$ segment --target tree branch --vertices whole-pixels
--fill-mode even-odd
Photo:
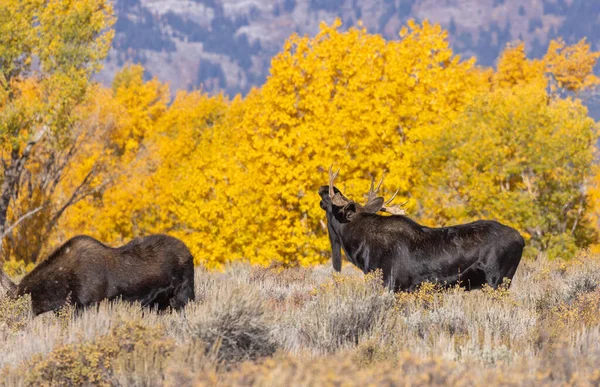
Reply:
[[[8,208],[13,198],[26,163],[34,147],[42,138],[48,130],[47,126],[43,125],[40,129],[27,143],[21,154],[19,154],[19,148],[17,147],[13,148],[11,152],[10,165],[4,167],[4,178],[0,190],[0,234],[5,236]]]
[[[2,242],[1,240],[7,235],[17,226],[23,221],[41,210],[45,206],[40,206],[36,208],[35,209],[28,212],[22,216],[7,229],[6,229],[2,235],[0,235],[0,247]]]
[[[0,253],[2,253],[3,243],[5,237],[17,226],[23,221],[28,218],[32,216],[43,208],[43,206],[40,206],[35,209],[28,212],[24,215],[22,216],[0,235]]]
[[[95,177],[96,167],[94,166],[88,173],[81,182],[76,188],[69,199],[53,216],[51,220],[46,228],[46,232],[49,233],[54,227],[66,209],[71,206],[75,204],[81,200],[95,190],[93,190],[90,192],[85,192],[81,195],[82,188],[86,186],[89,182],[94,175]]]

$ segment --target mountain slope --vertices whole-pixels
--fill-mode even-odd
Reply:
[[[381,34],[388,39],[396,39],[400,28],[411,18],[439,23],[450,32],[450,39],[455,51],[465,57],[476,56],[479,64],[492,65],[503,47],[510,41],[523,40],[531,56],[542,56],[550,39],[561,36],[570,44],[586,36],[596,50],[600,50],[600,29],[595,28],[600,16],[594,0],[533,0],[527,3],[517,0],[313,0],[305,1],[283,0],[116,0],[115,7],[117,12],[116,37],[104,70],[99,77],[109,83],[115,73],[125,62],[138,62],[144,65],[150,76],[156,76],[163,81],[169,81],[173,90],[199,88],[211,92],[224,91],[230,95],[247,92],[252,86],[260,85],[267,77],[271,57],[280,51],[286,38],[293,33],[315,35],[321,21],[332,22],[337,16],[343,20],[343,29],[353,25],[360,19],[370,32]]]

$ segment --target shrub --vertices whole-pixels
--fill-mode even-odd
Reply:
[[[218,360],[224,363],[234,363],[246,360],[253,360],[272,355],[278,347],[272,335],[271,316],[267,314],[262,300],[258,294],[248,289],[237,287],[221,289],[196,312],[196,316],[190,324],[188,334],[206,343],[206,351],[214,351]]]
[[[156,357],[167,358],[173,349],[173,342],[163,336],[160,326],[148,327],[137,322],[122,322],[113,327],[107,336],[102,336],[91,342],[78,343],[59,346],[46,355],[39,354],[34,356],[21,367],[21,373],[27,373],[27,385],[37,386],[42,385],[72,385],[91,384],[101,386],[114,385],[114,360],[118,357],[138,351],[144,350]]]
[[[598,311],[600,307],[600,291],[596,291],[592,292],[586,292],[578,295],[575,299],[570,302],[564,302],[554,308],[552,314],[555,319],[555,321],[560,330],[577,328],[582,325],[587,326],[593,326],[600,325],[600,315]]]
[[[0,298],[0,330],[5,327],[14,332],[23,329],[27,324],[31,317],[31,298],[28,294],[15,300],[8,297]]]
[[[212,373],[200,373],[196,378],[197,385],[260,386],[368,386],[382,385],[386,386],[407,385],[454,385],[460,382],[465,385],[473,382],[476,374],[471,375],[457,368],[454,363],[435,358],[421,359],[417,356],[405,353],[400,354],[397,361],[386,360],[372,364],[356,364],[353,350],[316,359],[290,356],[274,359],[270,359],[261,364],[245,363],[233,372],[223,375],[216,384]]]
[[[578,298],[582,294],[593,292],[597,289],[600,283],[600,265],[597,259],[591,257],[584,252],[581,257],[576,257],[567,272],[566,285],[566,290],[564,296],[564,300],[567,302],[571,302]]]
[[[491,299],[500,302],[510,302],[510,291],[509,291],[511,280],[507,278],[504,278],[503,282],[499,285],[497,289],[492,288],[490,285],[486,284],[483,285],[481,290],[485,294]]]
[[[378,271],[362,277],[351,277],[339,275],[334,275],[333,279],[324,283],[315,289],[313,300],[309,301],[298,313],[293,322],[297,327],[301,341],[316,350],[323,352],[333,352],[348,344],[357,344],[362,336],[370,332],[376,327],[383,325],[387,312],[393,305],[394,295],[382,286],[382,272]]]
[[[439,297],[446,291],[440,284],[428,282],[424,282],[419,284],[414,292],[399,292],[395,294],[395,309],[399,311],[403,310],[406,311],[412,307],[431,308],[438,303]],[[457,286],[456,289],[460,289]]]

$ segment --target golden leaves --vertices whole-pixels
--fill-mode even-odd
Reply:
[[[552,73],[558,82],[558,87],[564,88],[569,91],[577,92],[586,89],[591,88],[600,84],[600,79],[594,75],[593,69],[597,61],[600,56],[600,52],[590,52],[590,45],[583,39],[576,44],[571,46],[567,46],[562,39],[551,41],[544,59],[548,71]]]
[[[434,157],[424,155],[424,167],[433,172],[426,176],[421,187],[417,187],[423,203],[423,214],[432,224],[444,224],[470,221],[483,218],[491,218],[516,227],[527,237],[529,251],[544,251],[551,256],[567,256],[577,248],[590,243],[589,234],[590,226],[583,216],[587,204],[582,190],[593,159],[594,145],[594,123],[578,100],[550,100],[542,84],[534,77],[528,82],[522,78],[517,88],[510,84],[479,96],[468,107],[458,120],[447,127],[440,137],[428,139],[426,147]]]
[[[38,55],[45,70],[51,72],[57,69],[63,71],[69,68],[78,69],[85,69],[90,72],[97,71],[100,67],[100,60],[105,57],[108,52],[114,33],[111,28],[115,20],[111,3],[104,0],[87,0],[83,1],[69,0],[50,0],[42,7],[37,15],[39,25],[36,38],[39,45]]]
[[[528,60],[526,56],[524,43],[520,42],[516,44],[508,45],[498,60],[498,69],[493,78],[494,86],[499,88],[519,85],[524,83],[539,82],[545,84],[544,69],[544,65],[542,61],[536,60]]]
[[[118,184],[103,195],[104,205],[83,204],[78,208],[79,225],[86,225],[86,216],[94,219],[94,230],[107,242],[148,232],[167,232],[185,240],[198,263],[217,268],[225,262],[242,258],[263,266],[275,260],[288,265],[307,265],[327,260],[330,252],[317,192],[319,186],[327,183],[326,169],[332,162],[343,170],[339,187],[348,197],[361,200],[372,175],[387,174],[383,195],[400,188],[399,202],[411,199],[406,207],[434,225],[486,217],[502,219],[531,237],[538,225],[546,236],[544,248],[572,243],[565,233],[586,228],[576,212],[585,205],[573,201],[590,164],[591,124],[582,106],[574,100],[550,101],[545,89],[547,67],[559,74],[578,74],[560,60],[591,63],[562,46],[550,47],[557,55],[537,62],[526,58],[523,44],[508,47],[499,60],[498,70],[476,68],[474,60],[463,61],[450,50],[446,33],[437,24],[410,22],[400,32],[400,41],[385,41],[381,36],[368,34],[362,26],[342,31],[340,20],[323,25],[315,37],[292,35],[272,62],[270,76],[262,87],[252,90],[245,99],[180,92],[169,107],[166,86],[154,81],[142,82],[142,67],[130,67],[116,77],[113,95],[104,102],[114,116],[111,141],[118,149],[115,167],[127,160],[137,160],[136,167],[128,166]],[[561,203],[573,203],[567,211],[560,210]],[[551,226],[560,220],[562,229]]]

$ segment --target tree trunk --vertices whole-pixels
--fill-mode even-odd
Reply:
[[[3,241],[6,236],[12,229],[16,225],[29,216],[33,215],[37,210],[29,212],[14,222],[13,226],[8,226],[8,210],[12,200],[17,197],[19,184],[24,167],[36,143],[39,142],[46,132],[48,127],[43,126],[39,131],[26,145],[21,155],[19,145],[13,147],[10,158],[8,163],[3,160],[4,168],[4,176],[0,190],[0,252],[2,248]]]

